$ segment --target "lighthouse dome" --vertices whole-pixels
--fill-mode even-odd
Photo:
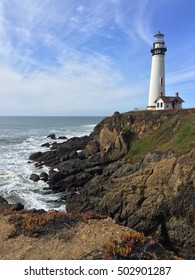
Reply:
[[[155,35],[154,36],[154,43],[164,43],[164,34],[160,33],[160,31]]]

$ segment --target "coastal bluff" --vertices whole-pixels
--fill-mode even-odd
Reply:
[[[131,230],[139,233],[143,233],[147,236],[158,236],[158,244],[166,253],[160,253],[159,259],[167,259],[171,258],[170,252],[181,258],[188,259],[195,259],[195,145],[195,108],[158,111],[134,111],[123,113],[115,112],[112,117],[107,117],[100,122],[89,136],[75,137],[60,143],[54,142],[46,152],[38,152],[30,155],[29,160],[38,167],[36,179],[44,177],[48,184],[47,191],[57,192],[61,193],[67,212],[71,215],[90,213],[109,218],[98,221],[94,219],[88,224],[87,232],[90,232],[90,223],[92,228],[97,226],[96,236],[94,240],[96,244],[106,236],[116,237]],[[39,172],[42,165],[49,166],[49,173],[44,176]],[[150,258],[157,258],[156,250],[154,254],[150,252]],[[82,230],[77,232],[77,236],[82,236]],[[74,226],[74,234],[77,229],[79,225]],[[98,231],[102,234],[98,238]]]
[[[195,243],[194,224],[195,202],[195,108],[190,109],[157,111],[135,111],[124,113],[115,112],[113,116],[105,118],[95,127],[93,132],[88,136],[70,139],[63,143],[59,144],[54,143],[50,150],[35,157],[31,155],[30,159],[50,167],[48,184],[50,189],[55,192],[62,192],[66,201],[66,208],[68,212],[81,213],[89,211],[106,215],[114,219],[117,223],[147,234],[154,234],[159,231],[159,239],[164,246],[183,258],[195,258]]]

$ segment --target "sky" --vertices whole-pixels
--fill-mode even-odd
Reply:
[[[0,0],[0,115],[41,116],[106,116],[111,115],[116,111],[125,112],[136,109],[145,109],[148,102],[149,86],[152,56],[150,52],[153,42],[154,35],[160,31],[165,35],[165,43],[167,47],[165,58],[166,88],[165,93],[169,96],[179,92],[181,98],[185,100],[184,108],[195,107],[195,0],[189,0],[53,0]]]

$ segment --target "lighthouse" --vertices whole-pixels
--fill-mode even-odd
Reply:
[[[159,33],[154,36],[154,40],[152,50],[151,48],[152,58],[151,75],[150,79],[149,98],[147,109],[150,110],[156,109],[156,102],[155,102],[158,98],[160,96],[164,96],[165,94],[165,53],[167,50],[166,46],[165,48],[164,35],[159,32]]]

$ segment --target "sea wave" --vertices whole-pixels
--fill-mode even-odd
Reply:
[[[21,202],[28,209],[34,208],[39,209],[53,209],[65,211],[65,202],[60,200],[62,194],[56,194],[44,189],[48,187],[48,184],[42,181],[34,182],[28,179],[33,172],[39,174],[43,171],[48,172],[48,168],[44,167],[42,169],[38,169],[34,164],[27,163],[30,155],[35,152],[40,151],[44,152],[49,149],[46,147],[41,147],[41,145],[47,142],[54,142],[46,136],[52,133],[56,133],[56,137],[65,136],[68,138],[87,135],[91,132],[96,124],[101,118],[92,118],[53,117],[34,117],[2,118],[0,117],[0,168],[0,196],[2,196],[11,203]],[[58,139],[53,141],[61,142],[66,140],[63,140]]]

